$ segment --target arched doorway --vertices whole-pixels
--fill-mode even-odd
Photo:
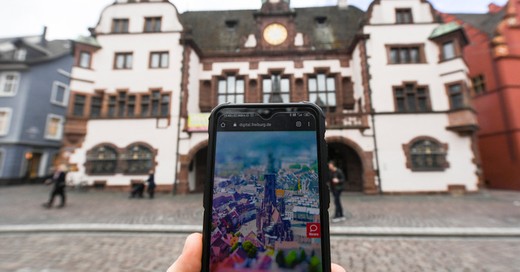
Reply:
[[[364,192],[363,165],[361,159],[356,151],[351,147],[345,144],[337,142],[332,142],[328,144],[328,152],[329,160],[335,161],[337,166],[345,173],[346,179],[345,191],[354,192]]]
[[[188,179],[189,189],[190,193],[200,193],[204,191],[204,185],[206,181],[207,175],[207,154],[208,150],[207,146],[198,150],[195,154],[190,162],[188,169],[189,173],[188,174]]]

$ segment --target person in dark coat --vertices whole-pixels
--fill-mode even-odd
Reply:
[[[340,197],[342,190],[343,192],[345,181],[345,176],[341,169],[337,168],[337,167],[334,161],[330,161],[328,165],[330,170],[329,175],[329,181],[332,194],[333,194],[335,207],[335,214],[332,220],[334,222],[338,222],[346,220],[343,214],[343,210]]]
[[[61,200],[60,204],[57,208],[62,208],[65,206],[66,200],[65,190],[66,184],[67,166],[61,163],[54,172],[45,182],[47,184],[55,184],[52,191],[48,202],[42,205],[46,208],[50,208],[53,206],[54,198],[59,195]]]
[[[147,191],[149,195],[149,198],[152,199],[154,198],[154,194],[156,186],[154,178],[154,171],[152,170],[149,171],[149,176],[146,182],[148,183],[148,186]]]

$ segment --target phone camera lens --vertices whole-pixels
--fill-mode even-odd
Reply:
[[[298,127],[298,128],[302,126],[302,122],[301,121],[297,121],[296,123],[296,127]]]
[[[223,122],[219,125],[223,128],[227,127],[225,126],[227,125]]]

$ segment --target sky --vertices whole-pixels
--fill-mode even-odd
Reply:
[[[0,37],[10,37],[36,35],[41,34],[44,26],[48,26],[47,39],[74,39],[80,35],[88,36],[88,28],[96,25],[103,8],[113,3],[115,0],[0,0]],[[187,11],[202,10],[254,9],[258,9],[261,4],[261,0],[170,0],[177,8],[180,13]],[[430,0],[434,7],[442,12],[457,13],[486,13],[488,4],[493,3],[503,6],[508,0]],[[291,7],[325,6],[336,5],[338,0],[291,0]],[[372,0],[348,0],[348,3],[365,11]]]

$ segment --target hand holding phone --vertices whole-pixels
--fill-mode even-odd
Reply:
[[[213,111],[210,118],[209,157],[209,175],[204,198],[203,271],[331,271],[328,217],[328,193],[325,181],[325,165],[324,118],[320,108],[312,104],[269,104],[221,105]]]

